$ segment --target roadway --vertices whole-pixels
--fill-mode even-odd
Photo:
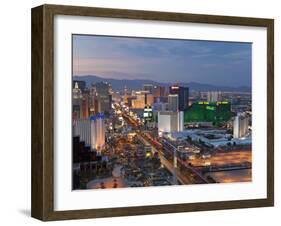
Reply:
[[[171,174],[175,175],[179,183],[180,182],[182,184],[194,184],[193,180],[195,180],[191,177],[186,176],[188,175],[182,173],[179,169],[174,167],[172,163],[166,158],[165,159],[164,153],[160,150],[156,149],[151,142],[144,137],[141,133],[137,131],[138,138],[146,145],[148,145],[152,147],[152,151],[153,153],[157,152],[159,156],[160,160],[162,164]],[[138,129],[139,124],[133,119],[131,117],[124,113],[122,109],[122,115],[126,122],[132,126],[133,128]],[[206,183],[206,180],[204,179],[203,178],[202,183]],[[184,166],[187,167],[190,171],[190,167]],[[178,157],[177,160],[179,160]]]
[[[178,181],[182,184],[190,184],[193,182],[186,177],[187,176],[182,175],[182,173],[176,168],[174,168],[173,164],[168,160],[165,158],[163,153],[155,148],[155,147],[151,145],[151,143],[146,140],[140,133],[137,133],[139,139],[146,145],[150,145],[152,149],[152,152],[153,154],[157,152],[160,159],[161,163],[171,174],[175,175]]]

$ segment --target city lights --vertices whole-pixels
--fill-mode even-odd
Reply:
[[[131,65],[118,59],[119,63],[109,67],[102,73],[102,66],[98,67],[103,75],[74,75],[72,87],[72,155],[73,189],[117,189],[127,187],[137,187],[242,182],[248,182],[252,180],[252,99],[250,88],[245,91],[245,87],[228,87],[223,84],[219,86],[208,76],[200,74],[204,67],[200,64],[196,65],[200,70],[187,69],[180,73],[181,67],[177,68],[165,61],[169,65],[176,70],[168,77],[164,74],[172,72],[168,70],[159,70],[166,65],[156,68],[147,59],[138,61],[138,57],[142,57],[140,52],[131,53],[126,60],[135,62]],[[131,45],[124,53],[121,48],[125,43],[120,44],[121,37],[116,40],[118,48],[113,51],[106,53],[106,48],[112,48],[115,44],[115,38],[111,38],[111,44],[104,46],[105,50],[99,53],[104,57],[100,62],[108,62],[105,54],[116,54],[121,58],[133,49]],[[156,54],[172,52],[173,48],[167,49],[167,42]],[[144,39],[151,45],[158,48],[157,40]],[[144,60],[148,64],[142,66],[141,71],[136,70],[138,65],[135,61],[141,64]],[[135,72],[121,73],[122,66]],[[191,75],[197,71],[193,78],[204,82],[192,82]],[[142,46],[144,55],[152,53]],[[181,51],[186,51],[190,46],[181,43],[185,47]],[[113,73],[114,78],[107,77],[107,73]],[[225,80],[230,77],[227,71]],[[176,41],[178,46],[182,41]],[[93,59],[99,59],[97,54]],[[86,52],[91,55],[90,50]]]

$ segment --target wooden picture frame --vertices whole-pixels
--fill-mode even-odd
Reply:
[[[274,204],[274,23],[273,19],[250,18],[240,17],[220,16],[163,12],[141,11],[120,9],[98,8],[54,5],[43,5],[32,9],[32,123],[32,191],[31,213],[32,217],[45,221],[56,220],[91,218],[123,216],[150,214],[157,214],[181,212],[243,208],[273,206]],[[247,200],[176,204],[149,206],[126,207],[118,208],[86,209],[79,210],[59,211],[54,211],[54,156],[53,149],[54,141],[53,137],[54,129],[54,70],[54,37],[54,15],[87,16],[117,18],[163,21],[186,22],[225,25],[234,25],[263,27],[267,29],[267,198],[263,199],[251,199]]]

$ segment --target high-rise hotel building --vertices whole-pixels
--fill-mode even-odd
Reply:
[[[150,91],[136,91],[134,94],[136,98],[132,100],[132,108],[137,109],[144,109],[146,105],[147,106],[152,106],[154,101],[153,96],[153,95],[148,92]]]
[[[111,86],[108,83],[104,82],[97,82],[99,83],[95,83],[93,86],[97,96],[97,99],[99,103],[99,109],[98,109],[100,113],[102,113],[109,112],[111,108],[112,100],[112,96],[110,90],[111,90]]]
[[[186,111],[188,109],[189,95],[189,89],[188,87],[184,87],[176,85],[172,85],[174,86],[170,86],[169,91],[170,94],[174,94],[178,95],[178,110],[181,111]]]
[[[80,83],[76,82],[72,85],[74,85],[72,92],[72,113],[73,119],[79,119],[80,117],[80,111],[81,113],[80,104],[83,97],[81,89],[79,88],[79,84]]]
[[[219,91],[211,91],[207,93],[207,101],[210,102],[215,102],[222,101],[222,93]]]
[[[172,111],[173,112],[177,112],[179,109],[179,99],[177,94],[169,94],[168,97],[168,110]]]
[[[246,136],[248,133],[249,122],[249,118],[244,113],[240,113],[234,118],[233,125],[233,138],[240,138]]]
[[[143,90],[146,91],[148,91],[151,95],[153,91],[153,87],[155,87],[151,84],[144,84],[143,86]]]
[[[103,114],[99,114],[86,119],[80,119],[74,120],[73,131],[73,135],[75,136],[79,136],[81,141],[84,141],[86,145],[90,146],[92,151],[93,150],[97,150],[99,151],[104,147],[105,143],[105,129],[104,116]]]

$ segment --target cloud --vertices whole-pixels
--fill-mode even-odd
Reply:
[[[119,77],[126,78],[151,79],[168,82],[178,81],[187,82],[192,80],[196,82],[206,82],[212,84],[239,83],[239,85],[248,85],[251,78],[251,44],[224,42],[178,40],[139,38],[131,38],[100,36],[75,36],[73,39],[73,71],[75,75],[93,74],[113,78]],[[236,75],[234,79],[228,75]]]

